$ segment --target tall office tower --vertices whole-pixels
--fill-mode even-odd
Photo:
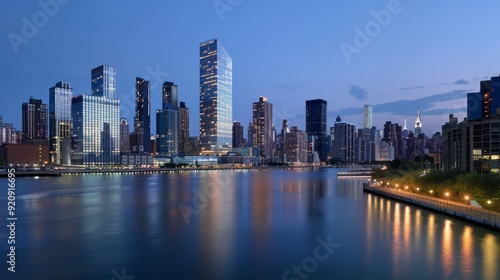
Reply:
[[[283,163],[287,162],[286,146],[288,134],[288,120],[283,118],[281,135],[282,161]]]
[[[128,122],[126,118],[121,118],[120,123],[120,152],[125,153],[126,153],[131,151],[130,146],[130,136],[129,138],[130,132],[130,128]]]
[[[116,88],[116,68],[112,66],[106,65],[102,65],[91,70],[91,95],[93,96],[100,97],[115,98]]]
[[[422,123],[420,113],[420,112],[418,109],[417,116],[415,122],[415,135],[417,135],[417,136],[421,134],[422,134]]]
[[[131,146],[132,146],[132,152],[143,152],[150,153],[150,124],[151,120],[150,111],[151,104],[150,97],[150,83],[142,78],[138,77],[136,79],[136,106],[134,122],[134,129]]]
[[[232,128],[233,138],[232,146],[233,148],[237,148],[244,147],[244,143],[243,132],[244,129],[240,122],[235,121]]]
[[[273,156],[273,142],[272,111],[272,104],[267,102],[267,98],[261,96],[258,102],[253,102],[253,120],[252,124],[253,128],[253,147],[257,147],[260,148],[260,156],[265,157],[271,159]]]
[[[347,163],[355,163],[355,146],[356,126],[348,123],[342,122],[340,117],[337,117],[333,129],[331,129],[332,135],[332,152],[333,158],[336,158]]]
[[[70,144],[71,136],[71,102],[73,95],[73,90],[69,82],[58,82],[54,87],[49,88],[49,116],[50,154],[50,163],[55,165],[66,164],[70,164],[71,152],[71,142]]]
[[[179,121],[178,98],[178,90],[175,84],[167,81],[163,84],[162,97],[162,110],[156,110],[157,120],[156,118],[157,128],[156,138],[157,152],[158,156],[163,157],[170,157],[178,155],[179,151]]]
[[[113,98],[115,89],[115,76],[114,67],[104,65],[91,70],[92,88],[92,95],[80,95],[72,98],[71,114],[73,125],[72,140],[74,140],[71,164],[92,166],[97,165],[111,165],[120,163],[120,99]]]
[[[327,123],[327,103],[325,100],[317,99],[315,100],[310,100],[306,101],[306,130],[307,134],[314,137],[314,151],[319,153],[320,161],[325,162],[327,161],[326,129]]]
[[[179,128],[178,127],[179,122],[178,117],[178,111],[171,109],[166,109],[162,110],[156,110],[156,116],[157,132],[156,137],[157,155],[160,157],[170,157],[178,155],[179,152],[178,147],[179,142],[178,137]]]
[[[189,131],[190,130],[189,123],[189,108],[186,107],[185,102],[180,102],[180,104],[178,112],[178,122],[179,120],[178,129],[179,129],[178,134],[179,141],[178,146],[179,154],[185,155],[188,151]]]
[[[162,92],[162,108],[165,109],[173,109],[177,110],[178,108],[178,86],[171,82],[167,81],[163,83]]]
[[[48,143],[47,131],[48,113],[48,108],[47,104],[42,104],[42,99],[35,99],[34,100],[32,96],[29,100],[29,103],[22,103],[22,131],[23,143]]]
[[[247,129],[247,146],[249,147],[253,147],[253,123],[251,122],[249,122]]]
[[[370,163],[375,161],[376,147],[373,130],[374,130],[374,127],[370,128],[358,129],[357,134],[355,140],[355,163]]]
[[[372,125],[372,115],[373,107],[370,105],[364,105],[364,128],[368,128],[371,129]]]
[[[399,158],[403,157],[403,149],[402,130],[401,126],[400,126],[396,123],[392,124],[389,120],[384,125],[383,141],[387,143],[391,143],[394,148],[394,154],[395,158]]]
[[[212,155],[220,154],[231,149],[232,139],[232,59],[218,39],[213,39],[200,44],[200,136],[201,154]]]
[[[285,143],[285,153],[287,156],[287,162],[293,162],[306,163],[308,160],[307,154],[308,136],[304,131],[298,130],[296,126],[292,126],[290,132],[286,133],[287,135]]]

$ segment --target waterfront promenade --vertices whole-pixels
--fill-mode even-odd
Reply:
[[[363,183],[363,189],[364,191],[380,195],[414,205],[466,221],[492,229],[500,232],[500,213],[493,211],[472,206],[464,203],[460,203],[452,200],[432,197],[407,190],[399,188],[393,188],[379,185],[372,182],[370,183]]]

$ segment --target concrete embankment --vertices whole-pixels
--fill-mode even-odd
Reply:
[[[366,183],[362,186],[364,191],[383,196],[420,207],[436,212],[481,226],[500,232],[500,213],[475,207],[462,203],[457,202],[450,200],[431,197],[426,195],[422,195],[414,192],[398,189],[373,185],[373,184]]]

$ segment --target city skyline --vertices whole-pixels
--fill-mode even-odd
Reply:
[[[366,1],[355,5],[343,2],[291,3],[284,14],[281,5],[255,1],[251,3],[244,2],[224,12],[217,11],[210,2],[193,5],[168,1],[145,5],[139,12],[132,3],[120,3],[119,8],[104,2],[99,11],[94,11],[91,4],[72,1],[58,6],[58,10],[45,25],[36,28],[36,34],[14,48],[10,39],[14,33],[22,37],[23,17],[32,22],[35,14],[44,9],[38,4],[4,3],[5,21],[0,30],[5,36],[0,45],[6,54],[6,91],[16,93],[7,95],[1,113],[6,121],[20,128],[21,114],[11,109],[32,96],[44,99],[45,90],[60,81],[70,82],[76,95],[90,92],[87,70],[103,64],[115,66],[117,70],[116,97],[121,99],[127,121],[133,123],[134,78],[139,76],[151,79],[152,110],[160,109],[161,83],[166,80],[174,81],[178,85],[193,116],[198,115],[197,44],[207,38],[221,38],[235,61],[234,94],[234,119],[246,124],[251,118],[251,103],[259,96],[267,96],[274,105],[274,122],[278,127],[284,117],[301,129],[305,129],[303,102],[289,102],[305,95],[326,100],[329,104],[328,127],[333,127],[335,117],[339,115],[346,121],[362,125],[362,104],[374,105],[373,123],[378,127],[388,120],[402,124],[405,116],[412,119],[420,105],[425,134],[429,135],[439,130],[450,112],[460,117],[465,117],[463,97],[468,92],[477,91],[477,80],[498,75],[493,36],[489,45],[475,44],[498,21],[490,18],[481,22],[459,20],[471,14],[484,14],[500,5],[492,2],[478,4],[442,2],[436,4],[400,1],[399,13],[391,15],[390,23],[382,25],[377,35],[369,38],[369,44],[360,48],[353,43],[356,34],[374,20],[373,14],[387,9],[389,1]],[[163,24],[159,10],[175,9],[171,19],[180,25]],[[359,49],[359,53],[351,54],[349,64],[340,47],[343,42]],[[140,32],[149,39],[149,44],[129,43],[132,35]],[[198,120],[191,118],[191,135],[198,135]],[[160,36],[166,32],[172,38],[178,38],[174,44]],[[146,21],[130,20],[135,13]],[[20,78],[30,76],[30,83],[21,83]],[[51,43],[62,34],[61,44]],[[101,25],[107,25],[111,33],[101,30]],[[93,40],[102,42],[99,48],[92,45]],[[450,32],[461,36],[442,36]],[[258,21],[254,20],[256,12],[260,14]],[[423,16],[427,19],[425,24],[420,20]],[[425,25],[432,25],[433,29],[426,29]],[[290,60],[292,56],[296,59],[293,65]],[[373,71],[382,67],[385,71]]]

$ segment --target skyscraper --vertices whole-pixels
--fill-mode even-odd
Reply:
[[[42,99],[35,99],[34,100],[32,96],[29,100],[29,103],[22,103],[22,131],[23,143],[47,143],[48,141],[47,129],[48,115],[48,108],[47,104],[42,104]]]
[[[130,136],[129,138],[130,132],[130,128],[128,122],[126,118],[121,118],[120,123],[120,152],[125,153],[130,152]]]
[[[178,93],[177,86],[171,82],[166,82],[163,84],[162,97],[163,103],[162,110],[157,110],[156,115],[157,133],[156,137],[157,153],[159,157],[170,157],[178,154],[179,136],[179,128]]]
[[[420,113],[420,112],[418,109],[417,116],[415,122],[415,135],[417,135],[417,136],[421,134],[422,134],[422,123]]]
[[[71,134],[71,108],[73,93],[70,83],[66,82],[59,82],[54,87],[49,88],[49,124],[50,146],[50,162],[57,165],[64,164],[70,164],[71,148],[70,144]]]
[[[347,163],[355,163],[355,142],[356,126],[348,123],[342,122],[340,117],[337,117],[333,129],[331,129],[332,137],[332,152],[333,158],[336,158]]]
[[[213,39],[200,44],[200,137],[201,153],[210,155],[221,154],[225,151],[229,151],[232,143],[232,59],[218,39]]]
[[[240,122],[236,121],[235,121],[232,128],[233,138],[232,146],[233,148],[237,148],[244,147],[243,127]]]
[[[179,142],[178,146],[179,154],[180,154],[184,155],[188,153],[188,149],[189,133],[190,129],[189,122],[189,108],[186,107],[185,102],[180,102],[178,117],[179,124],[178,125],[179,133],[178,131]]]
[[[314,152],[318,152],[320,161],[325,162],[327,161],[326,129],[327,125],[327,101],[320,99],[310,100],[306,101],[306,133],[314,138]]]
[[[162,92],[162,100],[163,102],[162,109],[178,109],[178,86],[171,82],[167,81],[163,83]]]
[[[81,95],[72,98],[72,103],[71,112],[73,124],[73,134],[74,144],[72,158],[72,164],[89,165],[107,165],[118,164],[120,161],[120,100],[112,97],[114,96],[115,78],[114,67],[103,65],[92,70],[92,95]],[[103,69],[102,79],[98,69]]]
[[[370,128],[371,130],[372,124],[372,113],[373,107],[369,105],[364,105],[364,128]]]
[[[136,80],[136,106],[134,122],[133,143],[131,143],[132,148],[132,152],[143,152],[150,153],[150,129],[151,115],[150,109],[151,105],[150,100],[150,86],[149,81],[144,80],[143,78],[137,77]]]
[[[267,97],[260,96],[259,102],[253,102],[253,147],[257,147],[260,148],[260,156],[272,159],[273,155],[273,128],[272,123],[273,119],[272,112],[272,104],[267,102]]]
[[[91,95],[94,96],[111,98],[115,98],[116,88],[116,68],[112,66],[106,65],[102,65],[91,70]]]
[[[292,162],[307,163],[307,153],[308,135],[304,131],[298,130],[296,126],[292,126],[290,131],[285,134],[287,134],[285,142],[285,153],[287,158],[287,162]]]
[[[281,159],[283,163],[287,162],[287,156],[286,151],[287,153],[286,146],[289,129],[288,131],[288,121],[287,119],[283,119],[282,124],[281,137],[281,141],[280,145],[282,149],[281,154],[282,152],[282,159]]]

